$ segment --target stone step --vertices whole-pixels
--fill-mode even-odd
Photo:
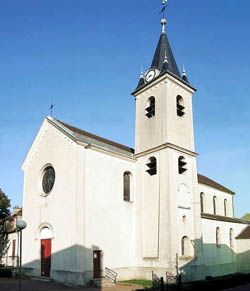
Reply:
[[[105,278],[95,278],[92,280],[94,285],[97,287],[101,287],[106,288],[115,286],[116,284],[112,282],[109,278],[103,277]]]
[[[32,275],[31,280],[41,281],[48,282],[52,281],[52,279],[48,277],[38,276],[33,276]]]

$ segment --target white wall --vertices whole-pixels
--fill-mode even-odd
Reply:
[[[237,241],[235,238],[246,226],[245,224],[220,221],[212,220],[202,218],[202,232],[203,244],[204,252],[205,264],[207,268],[207,276],[219,276],[223,275],[237,272]],[[216,246],[216,228],[219,227],[221,236],[221,242],[220,246]],[[234,235],[233,247],[230,247],[230,238],[229,234],[232,227]]]
[[[85,248],[92,250],[97,249],[102,250],[102,268],[107,267],[113,269],[130,267],[135,265],[134,258],[134,247],[136,243],[134,233],[135,211],[136,197],[133,192],[135,187],[135,163],[130,160],[122,159],[90,149],[85,151],[85,209],[81,209],[85,212]],[[123,174],[127,171],[131,172],[132,176],[131,191],[132,193],[131,202],[127,202],[123,200]],[[92,253],[89,253],[86,265],[86,270],[92,270]]]
[[[172,143],[184,148],[194,151],[193,115],[192,114],[192,95],[194,92],[182,83],[169,75],[165,75],[160,79],[158,79],[146,88],[136,94],[136,147],[136,153],[138,153],[155,147],[168,142]],[[176,105],[176,99],[177,95],[181,95],[184,99],[185,115],[181,117],[177,116]],[[148,100],[151,96],[155,97],[155,116],[148,119],[145,115],[148,104]]]
[[[216,196],[217,198],[217,215],[225,216],[224,207],[224,200],[227,199],[228,206],[227,209],[228,209],[227,214],[228,217],[233,217],[234,214],[233,209],[233,195],[228,193],[226,193],[216,189],[204,184],[199,183],[199,193],[204,193],[204,198],[205,196],[204,203],[204,213],[213,214],[214,214],[213,207],[213,197]]]
[[[23,218],[27,223],[27,227],[23,232],[23,263],[25,268],[35,268],[37,273],[40,274],[40,229],[43,224],[51,226],[53,234],[52,243],[52,260],[51,271],[58,271],[62,270],[67,271],[77,270],[77,262],[78,258],[77,251],[77,231],[83,233],[83,229],[79,229],[78,219],[83,220],[80,216],[77,217],[77,209],[82,209],[83,205],[77,194],[83,188],[83,179],[81,179],[81,173],[83,173],[83,148],[77,145],[45,120],[41,128],[24,165],[24,183],[23,206]],[[42,171],[47,164],[51,164],[54,168],[56,174],[54,186],[50,194],[46,196],[42,195]]]

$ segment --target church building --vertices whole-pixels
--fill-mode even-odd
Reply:
[[[158,276],[181,274],[183,281],[202,280],[209,276],[219,276],[240,272],[250,273],[250,221],[234,218],[234,192],[209,178],[197,173],[193,120],[192,98],[196,90],[189,81],[185,71],[180,75],[166,32],[166,18],[161,21],[161,33],[150,68],[140,76],[138,84],[132,95],[135,97],[136,114],[135,119],[135,149],[90,133],[50,116],[46,117],[30,149],[22,167],[24,173],[23,218],[27,223],[27,227],[23,233],[23,259],[24,269],[27,274],[49,277],[57,281],[78,285],[84,285],[94,278],[104,277],[107,271],[116,273],[118,281],[138,278],[151,279],[152,271]]]

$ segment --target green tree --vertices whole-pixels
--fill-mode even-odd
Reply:
[[[1,262],[1,258],[5,255],[7,249],[8,243],[8,236],[7,236],[5,224],[6,220],[7,217],[10,216],[10,201],[5,193],[0,189],[0,260]]]

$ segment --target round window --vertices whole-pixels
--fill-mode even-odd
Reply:
[[[46,194],[50,193],[54,185],[55,179],[55,171],[53,167],[52,166],[48,166],[44,169],[42,179],[42,188],[44,193]]]

